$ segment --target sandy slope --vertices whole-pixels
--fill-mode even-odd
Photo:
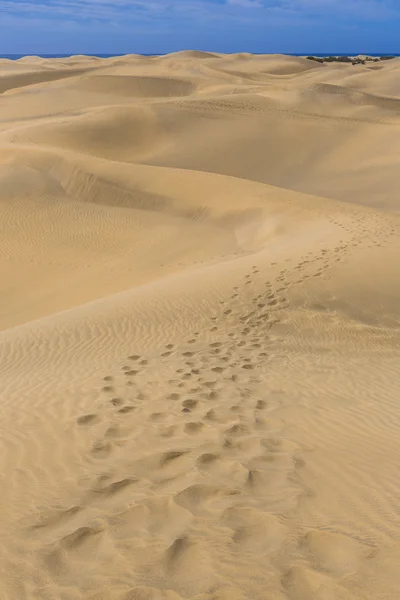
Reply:
[[[36,57],[0,62],[0,354],[1,376],[0,431],[0,600],[369,600],[398,598],[400,549],[399,481],[400,421],[400,226],[398,190],[400,103],[398,59],[374,66],[322,65],[301,58],[184,52],[162,57],[129,56],[102,60],[91,57],[49,60]]]

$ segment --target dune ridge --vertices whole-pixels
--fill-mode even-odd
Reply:
[[[0,600],[365,600],[398,600],[400,547],[399,495],[400,383],[400,204],[398,198],[399,58],[373,65],[322,64],[300,57],[183,51],[160,57],[127,56],[105,59],[81,56],[58,59],[29,58],[0,62],[0,360],[1,369],[0,416]]]

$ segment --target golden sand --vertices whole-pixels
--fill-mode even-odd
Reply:
[[[0,480],[0,600],[398,600],[400,587],[400,400],[400,210],[399,187],[400,125],[400,59],[367,65],[320,64],[303,58],[182,52],[160,57],[140,57],[0,60]]]

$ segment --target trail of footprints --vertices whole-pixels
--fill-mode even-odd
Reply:
[[[222,302],[210,325],[209,332],[215,340],[206,342],[198,331],[189,336],[184,348],[168,343],[157,355],[145,356],[133,353],[127,357],[118,372],[105,375],[101,384],[102,410],[76,417],[76,427],[90,434],[91,444],[88,460],[98,462],[100,475],[74,506],[41,516],[31,529],[30,533],[49,528],[60,536],[42,549],[40,556],[48,565],[49,577],[63,577],[59,566],[66,554],[76,554],[82,544],[91,544],[100,553],[102,536],[110,537],[119,553],[134,561],[135,555],[132,538],[139,514],[140,530],[147,548],[153,548],[160,568],[156,573],[143,573],[132,567],[132,593],[150,577],[160,588],[168,587],[187,597],[184,557],[188,554],[201,565],[197,593],[209,592],[218,580],[218,573],[234,580],[237,561],[262,574],[266,556],[277,557],[286,543],[285,517],[295,513],[310,494],[301,477],[308,450],[284,437],[278,411],[285,403],[284,390],[265,390],[258,375],[268,369],[271,326],[279,321],[289,302],[285,295],[290,284],[301,283],[309,277],[320,277],[336,261],[342,260],[349,248],[344,242],[334,250],[334,259],[326,250],[306,255],[293,269],[280,271],[274,283],[265,281],[265,291],[252,296],[245,312],[239,297],[250,289],[255,278],[263,277],[254,265],[241,284],[235,287],[228,302]],[[329,571],[339,570],[338,576],[346,575],[346,563],[338,564],[336,548],[342,546],[356,556],[367,555],[372,550],[339,534],[311,530],[299,533],[298,542],[287,546],[287,562],[301,558],[305,567],[284,570],[279,586],[283,597],[297,599],[296,590],[308,590],[310,572],[323,579],[326,591]],[[124,462],[126,472],[118,478],[107,469],[108,461],[153,437],[165,442],[167,449]],[[88,516],[91,509],[117,498],[121,499],[121,512],[115,511],[94,526]],[[155,490],[162,510],[156,528],[151,522]],[[317,562],[320,536],[324,536],[324,547],[332,547],[332,561],[328,552]],[[199,541],[196,528],[201,519],[212,520]],[[239,598],[251,598],[251,583],[245,582]],[[222,335],[226,328],[225,319],[236,324],[226,338]],[[310,596],[319,599],[318,586],[309,590]],[[332,594],[338,590],[332,578]],[[293,283],[293,271],[300,275]],[[68,569],[68,578],[76,576]]]
[[[268,361],[267,347],[269,342],[268,333],[274,323],[278,322],[276,314],[288,304],[286,298],[274,292],[270,284],[267,284],[267,292],[254,297],[249,311],[238,316],[232,308],[226,308],[226,302],[221,303],[222,309],[220,314],[212,318],[210,333],[217,333],[223,319],[238,319],[241,326],[238,332],[231,332],[225,342],[217,341],[207,344],[199,340],[199,332],[194,332],[192,337],[187,340],[187,348],[182,348],[178,357],[178,349],[168,343],[159,355],[151,358],[144,358],[137,354],[129,355],[119,373],[104,376],[102,391],[107,398],[107,402],[115,411],[115,417],[127,415],[148,404],[148,395],[153,385],[156,391],[160,381],[149,382],[149,374],[154,366],[159,369],[161,362],[172,360],[177,367],[173,377],[168,380],[168,387],[175,390],[165,396],[165,401],[172,403],[176,414],[191,414],[207,401],[221,401],[220,387],[226,390],[229,383],[236,394],[243,395],[242,386],[254,384],[256,379],[252,372]],[[83,427],[99,424],[100,414],[88,414],[78,417],[77,424]],[[148,420],[152,422],[161,422],[165,413],[155,412],[148,415]],[[245,282],[252,283],[252,277],[260,273],[254,265],[251,274],[245,276]],[[205,420],[216,418],[215,409],[208,409],[204,416]],[[117,391],[132,387],[132,394],[124,394],[124,398],[117,395]],[[200,431],[201,425],[189,424],[186,430],[190,432]],[[146,393],[140,390],[140,382],[144,378],[146,386]],[[110,438],[117,427],[113,426],[104,436]],[[239,297],[239,287],[235,287],[232,299]],[[96,454],[101,444],[99,440],[92,451]],[[233,411],[238,410],[235,404],[228,408]],[[188,393],[195,398],[185,398]]]

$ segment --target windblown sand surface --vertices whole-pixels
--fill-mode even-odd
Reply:
[[[185,52],[161,57],[129,56],[102,60],[90,57],[47,60],[36,57],[0,62],[0,359],[1,363],[0,446],[0,600],[398,600],[400,587],[400,174],[400,60],[365,66],[319,64],[302,58]]]

